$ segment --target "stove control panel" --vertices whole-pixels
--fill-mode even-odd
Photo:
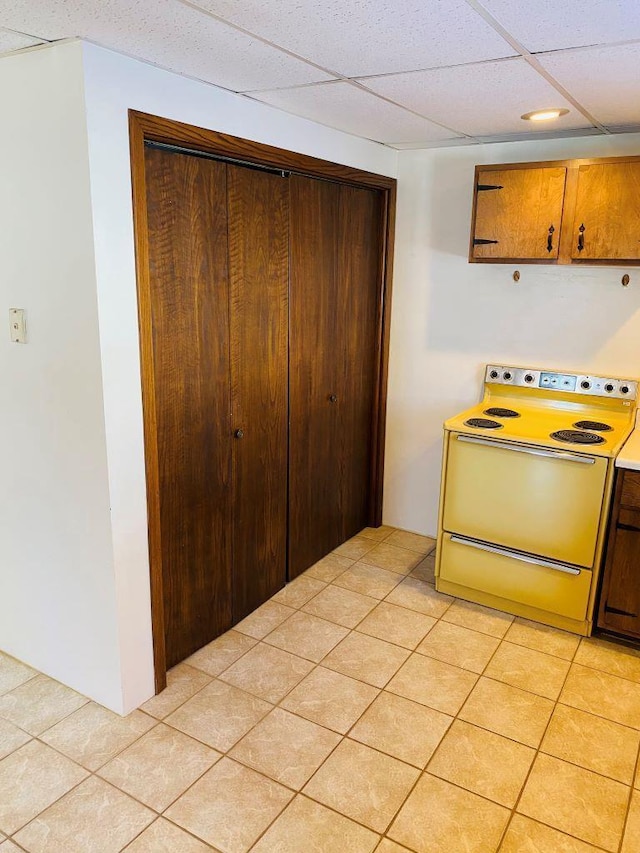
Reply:
[[[573,374],[516,367],[489,364],[486,369],[485,382],[494,384],[511,385],[544,389],[552,391],[563,391],[577,394],[635,400],[637,395],[637,381],[588,375]]]

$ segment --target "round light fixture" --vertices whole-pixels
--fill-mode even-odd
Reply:
[[[567,114],[569,110],[565,108],[552,108],[550,109],[539,110],[526,113],[521,116],[521,119],[529,121],[547,121],[556,119]]]

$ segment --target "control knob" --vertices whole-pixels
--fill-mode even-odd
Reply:
[[[620,388],[620,392],[623,394],[625,394],[629,393],[630,389],[628,385],[622,385]]]
[[[511,372],[507,371],[506,370],[503,374],[503,378],[506,382],[507,381],[511,380],[512,376]]]
[[[587,380],[583,380],[581,383],[581,388],[585,390],[587,390],[591,387],[591,383]]]
[[[611,383],[607,383],[604,387],[606,392],[611,393],[614,389],[614,385]]]
[[[527,373],[524,377],[525,382],[528,383],[532,383],[534,380],[534,375],[530,373]]]
[[[498,378],[498,371],[494,370],[491,370],[489,375],[491,379],[495,379]]]

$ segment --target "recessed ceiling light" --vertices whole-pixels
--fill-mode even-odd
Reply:
[[[569,110],[565,108],[555,108],[551,109],[539,110],[526,113],[521,116],[522,120],[535,121],[546,121],[556,119],[559,117],[567,114]]]

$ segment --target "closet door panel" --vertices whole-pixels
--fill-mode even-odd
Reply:
[[[343,185],[340,190],[340,202],[338,255],[339,285],[338,338],[341,343],[339,374],[339,451],[340,469],[338,479],[343,539],[348,539],[370,523],[370,490],[373,420],[377,367],[376,359],[379,315],[379,242],[381,238],[381,198],[377,191]]]
[[[294,578],[341,543],[337,448],[338,412],[338,304],[338,249],[339,184],[292,175],[290,182],[290,445],[289,468],[289,579]]]
[[[241,167],[228,166],[231,363],[232,404],[233,538],[233,615],[235,623],[257,607],[284,585],[286,578],[287,524],[288,352],[288,181],[281,176]]]
[[[175,664],[231,626],[230,384],[229,373],[226,167],[208,160],[146,148],[146,172],[154,378],[160,482],[160,522],[167,668]]]

